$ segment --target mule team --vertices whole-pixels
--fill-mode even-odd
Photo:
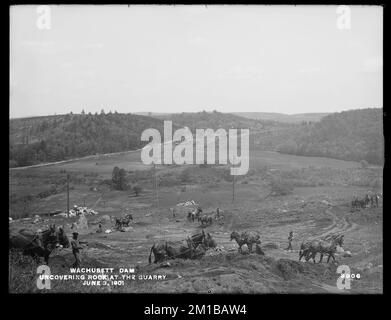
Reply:
[[[220,212],[219,208],[216,209],[216,212],[212,212],[211,214],[203,214],[203,210],[199,205],[195,210],[191,211],[188,212],[187,218],[188,220],[193,222],[196,220],[201,223],[202,227],[204,225],[211,225],[213,221],[214,220],[218,220],[222,218],[223,217]]]
[[[180,244],[176,244],[172,242],[164,241],[153,244],[150,250],[149,263],[151,263],[152,253],[154,256],[154,263],[156,263],[169,259],[181,258],[188,259],[198,258],[204,255],[209,248],[217,248],[217,243],[209,233],[205,234],[203,229],[202,232],[187,238],[186,241]],[[261,241],[258,233],[251,231],[246,231],[240,234],[234,230],[231,234],[231,241],[235,240],[239,247],[239,252],[242,253],[242,246],[246,244],[250,253],[252,253],[252,248],[254,244],[258,247],[257,253],[264,254],[260,248]]]
[[[207,249],[216,247],[217,245],[215,241],[209,233],[205,234],[203,229],[202,232],[187,238],[185,241],[179,244],[171,242],[166,241],[162,242],[154,243],[150,250],[149,263],[151,263],[151,258],[153,252],[154,255],[154,264],[167,259],[173,259],[177,258],[190,259],[202,257]]]
[[[323,240],[317,240],[319,239],[303,241],[301,244],[299,252],[299,262],[304,256],[306,261],[310,260],[312,258],[315,264],[315,257],[318,252],[320,254],[320,258],[319,263],[321,263],[324,255],[328,255],[327,263],[332,257],[335,262],[335,253],[337,249],[338,244],[342,248],[344,240],[344,235],[340,234],[335,234],[327,237]]]
[[[130,214],[125,214],[127,215],[117,218],[119,217],[115,217],[115,228],[119,230],[123,229],[124,227],[128,227],[131,220],[133,220],[133,216]]]
[[[351,203],[351,206],[352,210],[357,210],[361,208],[375,207],[379,207],[380,201],[380,199],[382,195],[378,193],[373,194],[371,193],[367,193],[364,198],[360,199],[358,197],[354,197]]]
[[[14,230],[10,230],[10,239],[9,244],[10,248],[17,249],[21,249],[25,255],[29,255],[35,257],[43,257],[47,265],[50,258],[49,257],[53,250],[61,247],[66,248],[70,247],[70,242],[65,232],[61,226],[57,228],[54,224],[50,225],[48,230],[41,231],[35,232],[26,229]]]

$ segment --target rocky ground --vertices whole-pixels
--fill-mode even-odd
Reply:
[[[165,280],[146,280],[126,281],[121,285],[87,286],[78,281],[70,282],[53,281],[52,291],[65,292],[77,290],[83,292],[165,292],[230,293],[381,293],[383,289],[382,220],[382,208],[369,208],[354,212],[350,210],[349,204],[350,188],[297,188],[292,195],[280,197],[265,197],[261,200],[240,198],[234,203],[225,200],[226,205],[222,208],[224,218],[204,228],[217,242],[219,250],[209,250],[203,258],[195,260],[172,259],[168,264],[148,264],[148,258],[152,244],[158,240],[181,241],[188,236],[202,231],[200,223],[187,221],[186,210],[178,210],[175,218],[167,206],[156,207],[148,197],[136,199],[130,209],[135,218],[126,232],[115,231],[110,216],[110,203],[97,215],[87,216],[87,226],[77,226],[78,218],[50,217],[52,218],[16,220],[10,223],[10,228],[28,228],[33,229],[44,228],[50,223],[63,226],[70,237],[74,221],[80,234],[80,239],[89,242],[82,251],[83,266],[91,267],[136,268],[136,275],[165,275]],[[345,237],[344,251],[339,249],[336,262],[315,264],[308,262],[298,262],[298,250],[301,242],[306,239],[326,237],[330,233],[343,233]],[[249,254],[245,249],[243,254],[238,253],[236,243],[230,240],[230,233],[234,231],[253,230],[260,234],[265,255]],[[67,274],[74,260],[70,248],[53,252],[49,263],[53,274]],[[351,290],[341,290],[336,287],[338,276],[337,265],[346,265],[350,267],[351,273],[360,274],[360,279],[351,281]],[[288,233],[292,230],[296,234],[293,243],[293,251],[286,251]],[[111,229],[110,233],[96,233],[100,221],[104,231]],[[213,211],[213,206],[204,206],[204,211]],[[213,191],[203,197],[213,198]],[[230,197],[228,188],[225,196]]]

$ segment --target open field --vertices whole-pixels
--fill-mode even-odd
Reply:
[[[235,202],[232,201],[232,184],[227,172],[228,168],[221,166],[158,166],[157,173],[160,178],[158,202],[153,187],[150,168],[141,164],[139,152],[115,156],[10,172],[10,216],[16,217],[21,213],[32,215],[66,209],[65,173],[71,173],[70,204],[85,205],[100,213],[96,216],[88,216],[89,228],[80,231],[81,239],[90,242],[82,251],[82,261],[85,266],[129,267],[136,266],[139,274],[151,273],[168,275],[164,281],[143,281],[131,282],[119,287],[95,287],[92,291],[139,292],[183,292],[272,293],[276,292],[305,293],[341,293],[336,284],[338,276],[335,263],[298,262],[298,252],[301,241],[310,238],[317,238],[340,231],[346,236],[344,249],[353,252],[351,257],[337,256],[338,264],[347,264],[353,272],[361,273],[361,279],[352,281],[352,288],[343,293],[381,293],[383,276],[382,233],[382,208],[367,208],[351,213],[350,202],[355,194],[361,197],[369,191],[381,192],[382,172],[381,167],[361,168],[359,163],[323,158],[291,156],[272,152],[250,152],[250,173],[237,179],[235,187]],[[205,212],[210,212],[218,207],[222,209],[224,218],[204,228],[214,237],[223,252],[210,251],[200,260],[172,260],[170,268],[157,264],[148,265],[148,258],[152,244],[158,240],[181,241],[202,229],[199,222],[189,222],[186,217],[187,211],[179,208],[174,218],[169,209],[186,200],[193,200],[200,204]],[[230,240],[230,233],[234,231],[253,230],[260,234],[265,255],[237,253],[237,244]],[[134,218],[131,231],[96,234],[97,225],[103,215],[120,216],[130,211]],[[110,179],[114,165],[126,169],[132,184],[136,180],[144,189],[138,198],[130,191],[113,191],[106,182]],[[10,223],[10,228],[44,228],[50,223],[63,224],[70,237],[72,224],[77,218],[51,217],[34,224],[28,219],[16,220]],[[70,249],[64,249],[53,254],[49,264],[52,268],[52,273],[66,273],[73,262],[73,257]],[[91,292],[91,288],[75,283],[54,282],[53,291],[60,292]],[[284,195],[272,196],[271,185],[277,179],[282,185],[291,185],[291,191]],[[286,251],[288,233],[292,230],[295,234],[292,252]],[[57,190],[48,196],[36,197],[46,190]],[[104,230],[113,228],[113,221],[103,223]],[[32,282],[30,290],[37,291]]]
[[[12,173],[20,172],[27,170],[27,174],[43,172],[57,172],[63,170],[79,172],[99,173],[105,175],[110,175],[114,166],[117,166],[126,170],[141,170],[150,168],[142,163],[140,159],[141,151],[138,150],[108,155],[95,156],[73,161],[65,161],[62,163],[39,167],[40,166],[23,169],[11,169]],[[256,151],[251,151],[250,158],[250,168],[255,169],[264,166],[270,166],[273,168],[284,168],[282,169],[313,167],[325,167],[345,169],[346,168],[355,168],[360,167],[359,163],[352,161],[346,161],[335,159],[316,157],[306,157],[291,155],[270,151]]]

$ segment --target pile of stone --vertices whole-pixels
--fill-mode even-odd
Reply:
[[[35,224],[43,221],[43,220],[39,215],[35,215],[32,222],[33,223]]]
[[[72,217],[78,216],[82,214],[91,215],[96,215],[99,213],[94,210],[90,208],[86,207],[80,207],[76,205],[74,205],[74,208],[69,211],[69,216]]]
[[[196,206],[197,204],[194,200],[190,200],[182,203],[178,203],[177,206],[181,207]]]
[[[73,223],[71,229],[81,230],[88,229],[88,221],[84,213],[81,213],[79,217],[78,221]]]
[[[216,256],[222,254],[224,254],[228,252],[223,246],[217,246],[214,248],[210,248],[210,249],[206,251],[205,256]]]

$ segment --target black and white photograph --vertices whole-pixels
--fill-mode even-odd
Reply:
[[[9,249],[8,292],[12,294],[68,293],[193,294],[257,295],[262,294],[383,294],[383,167],[385,162],[383,120],[383,5],[9,5]],[[187,314],[246,314],[246,305],[206,305],[187,310]],[[146,315],[170,314],[173,318],[184,311],[174,307],[160,308],[153,305],[144,309]]]

